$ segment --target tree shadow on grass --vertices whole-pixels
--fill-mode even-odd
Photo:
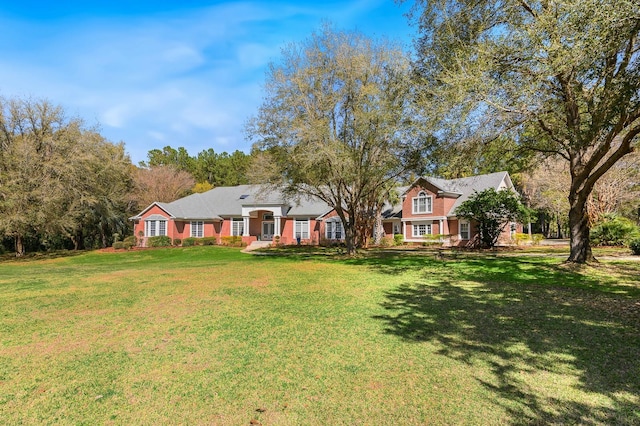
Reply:
[[[533,261],[529,263],[518,259],[474,260],[470,258],[456,268],[431,262],[426,268],[423,259],[421,276],[414,282],[407,282],[386,293],[383,305],[386,313],[373,318],[383,322],[386,332],[412,342],[430,342],[436,345],[439,354],[478,368],[477,381],[495,395],[495,403],[501,405],[511,415],[513,424],[640,424],[640,301],[636,291],[619,290],[613,283],[576,273],[564,271],[560,267]],[[395,266],[389,261],[381,267],[382,272],[408,266],[405,258]]]

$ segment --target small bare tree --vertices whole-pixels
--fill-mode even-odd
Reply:
[[[171,202],[188,194],[195,184],[194,178],[187,172],[180,170],[173,166],[156,166],[154,167],[137,169],[134,175],[134,189],[132,193],[132,200],[137,204],[139,208],[145,208],[155,201],[162,202]]]

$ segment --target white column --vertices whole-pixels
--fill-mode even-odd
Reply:
[[[407,225],[406,227],[406,222],[402,222],[403,226],[403,239],[405,240],[409,239],[408,238],[406,231]]]
[[[443,221],[441,218],[439,221],[439,231],[438,233],[442,235],[444,234],[443,225]]]
[[[249,216],[243,216],[243,236],[249,236]]]
[[[281,217],[279,216],[274,216],[274,236],[280,236],[281,232]]]

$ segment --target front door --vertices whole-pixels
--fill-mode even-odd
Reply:
[[[273,239],[274,231],[274,222],[263,222],[262,225],[262,240],[265,241],[270,241]]]

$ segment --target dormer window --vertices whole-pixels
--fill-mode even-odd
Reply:
[[[413,214],[423,214],[432,213],[432,197],[427,195],[424,191],[418,192],[418,196],[412,199],[413,203]]]

